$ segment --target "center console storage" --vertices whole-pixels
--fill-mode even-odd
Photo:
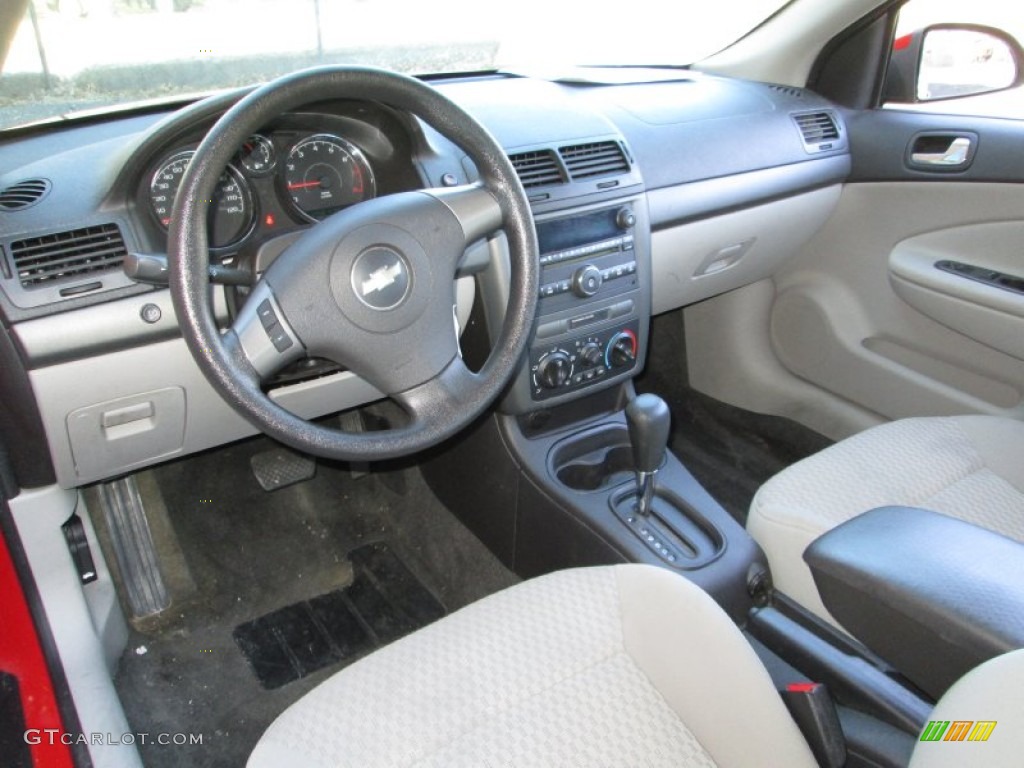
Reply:
[[[928,510],[905,507],[884,507],[864,513],[819,537],[804,553],[826,608],[848,631],[936,700],[963,674],[989,658],[1024,646],[1024,545],[993,532]]]

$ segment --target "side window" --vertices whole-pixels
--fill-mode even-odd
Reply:
[[[963,114],[1024,119],[1024,53],[1020,41],[1024,39],[1024,17],[1017,2],[1003,0],[909,0],[901,9],[885,83],[884,106],[937,113]]]

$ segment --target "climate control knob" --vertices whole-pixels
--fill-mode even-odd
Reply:
[[[578,355],[581,364],[586,367],[595,367],[600,364],[603,360],[604,355],[600,345],[594,342],[588,342],[580,348]]]
[[[567,353],[556,351],[547,355],[539,361],[536,373],[536,379],[539,385],[549,389],[554,389],[564,385],[570,378],[572,371],[572,363]]]
[[[608,344],[607,356],[610,367],[617,368],[632,367],[636,361],[637,349],[637,344],[635,336],[626,330],[617,334]]]
[[[591,264],[587,264],[576,271],[573,276],[572,281],[572,288],[574,293],[581,298],[587,298],[596,294],[600,288],[603,282],[603,277],[600,269]]]

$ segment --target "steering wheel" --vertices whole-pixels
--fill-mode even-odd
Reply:
[[[184,339],[203,374],[228,403],[262,431],[292,447],[318,456],[346,460],[375,460],[407,455],[447,439],[475,419],[499,394],[516,371],[530,333],[537,301],[538,247],[529,204],[514,169],[496,140],[470,115],[424,82],[380,69],[348,66],[309,69],[262,85],[235,104],[207,133],[184,173],[174,207],[168,241],[172,297]],[[369,200],[335,213],[306,231],[279,256],[260,278],[228,331],[219,332],[209,301],[207,213],[219,176],[243,141],[272,119],[296,107],[333,98],[372,100],[415,114],[467,153],[480,172],[481,184],[406,192]],[[328,358],[362,377],[407,412],[407,423],[388,430],[352,434],[308,421],[279,406],[261,390],[261,383],[286,364],[306,355]],[[503,228],[509,243],[511,276],[506,318],[489,357],[478,373],[470,371],[461,358],[455,316],[455,273],[468,245]]]

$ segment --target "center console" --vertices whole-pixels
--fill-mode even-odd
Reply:
[[[618,177],[599,174],[583,183],[561,181],[561,186],[534,189],[529,175],[520,174],[531,200],[539,245],[540,274],[537,316],[523,364],[496,410],[424,465],[424,476],[440,499],[504,562],[525,578],[565,567],[621,562],[646,562],[675,570],[703,587],[740,622],[753,602],[747,585],[768,571],[763,555],[752,539],[665,447],[669,431],[669,409],[656,397],[660,416],[647,420],[631,382],[642,370],[648,351],[651,304],[651,236],[647,201],[639,171],[628,163]],[[501,328],[510,277],[498,258],[478,278],[487,329]],[[533,149],[518,156],[530,175],[543,158],[543,150]],[[628,148],[618,140],[600,142],[603,148],[614,145],[628,158]],[[549,151],[547,160],[562,157],[565,147]],[[571,169],[558,178],[574,179]]]

